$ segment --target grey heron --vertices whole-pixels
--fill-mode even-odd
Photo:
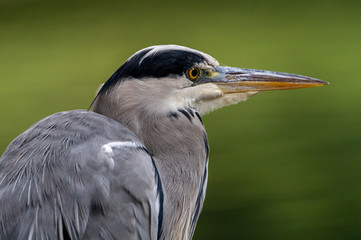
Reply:
[[[145,48],[135,53],[102,85],[93,102],[93,111],[78,110],[56,113],[39,121],[12,141],[0,158],[0,239],[181,239],[191,239],[193,235],[206,193],[209,146],[201,116],[218,108],[243,101],[261,91],[312,87],[328,84],[323,81],[309,77],[285,73],[220,66],[217,60],[205,53],[186,47],[174,45],[161,45]]]

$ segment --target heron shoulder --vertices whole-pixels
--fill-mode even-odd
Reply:
[[[33,125],[10,144],[0,159],[0,205],[4,211],[0,211],[0,239],[10,237],[24,239],[33,234],[42,238],[55,239],[60,234],[75,239],[82,236],[86,239],[94,234],[135,237],[149,236],[151,232],[152,239],[156,239],[161,230],[162,192],[160,179],[152,157],[134,134],[116,121],[96,113],[80,110],[53,114]],[[149,208],[143,208],[144,204],[150,204]],[[119,217],[121,211],[123,216]]]

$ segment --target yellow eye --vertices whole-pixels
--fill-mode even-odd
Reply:
[[[200,74],[200,69],[196,67],[193,67],[189,69],[187,73],[189,79],[191,80],[195,80]]]

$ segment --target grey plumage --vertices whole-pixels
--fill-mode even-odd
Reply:
[[[0,239],[153,239],[157,239],[158,229],[158,217],[160,202],[158,183],[159,179],[152,162],[152,158],[135,135],[116,121],[106,117],[89,111],[78,110],[67,112],[57,113],[37,123],[13,141],[4,153],[0,162],[0,205],[1,209],[0,220]],[[142,185],[142,191],[135,189]],[[122,215],[121,219],[118,214]]]
[[[208,55],[189,48],[172,45],[148,47],[134,54],[115,72],[99,91],[94,101],[93,111],[78,110],[54,114],[36,123],[12,142],[5,151],[0,160],[0,239],[105,239],[191,239],[204,201],[207,183],[209,146],[206,133],[200,115],[224,106],[237,103],[245,100],[259,91],[318,86],[326,83],[320,80],[293,74],[221,67],[215,59]]]

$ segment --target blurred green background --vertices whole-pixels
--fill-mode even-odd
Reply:
[[[332,83],[328,86],[308,89],[262,93],[243,103],[222,109],[203,117],[208,132],[211,148],[208,190],[205,205],[197,227],[194,239],[361,239],[361,78],[361,1],[241,1],[126,1],[90,1],[0,0],[0,106],[1,112],[0,135],[0,154],[4,151],[9,142],[32,124],[46,116],[59,111],[88,108],[97,88],[134,52],[150,45],[171,43],[188,46],[205,52],[217,58],[221,64],[233,66],[288,72],[312,76]]]

